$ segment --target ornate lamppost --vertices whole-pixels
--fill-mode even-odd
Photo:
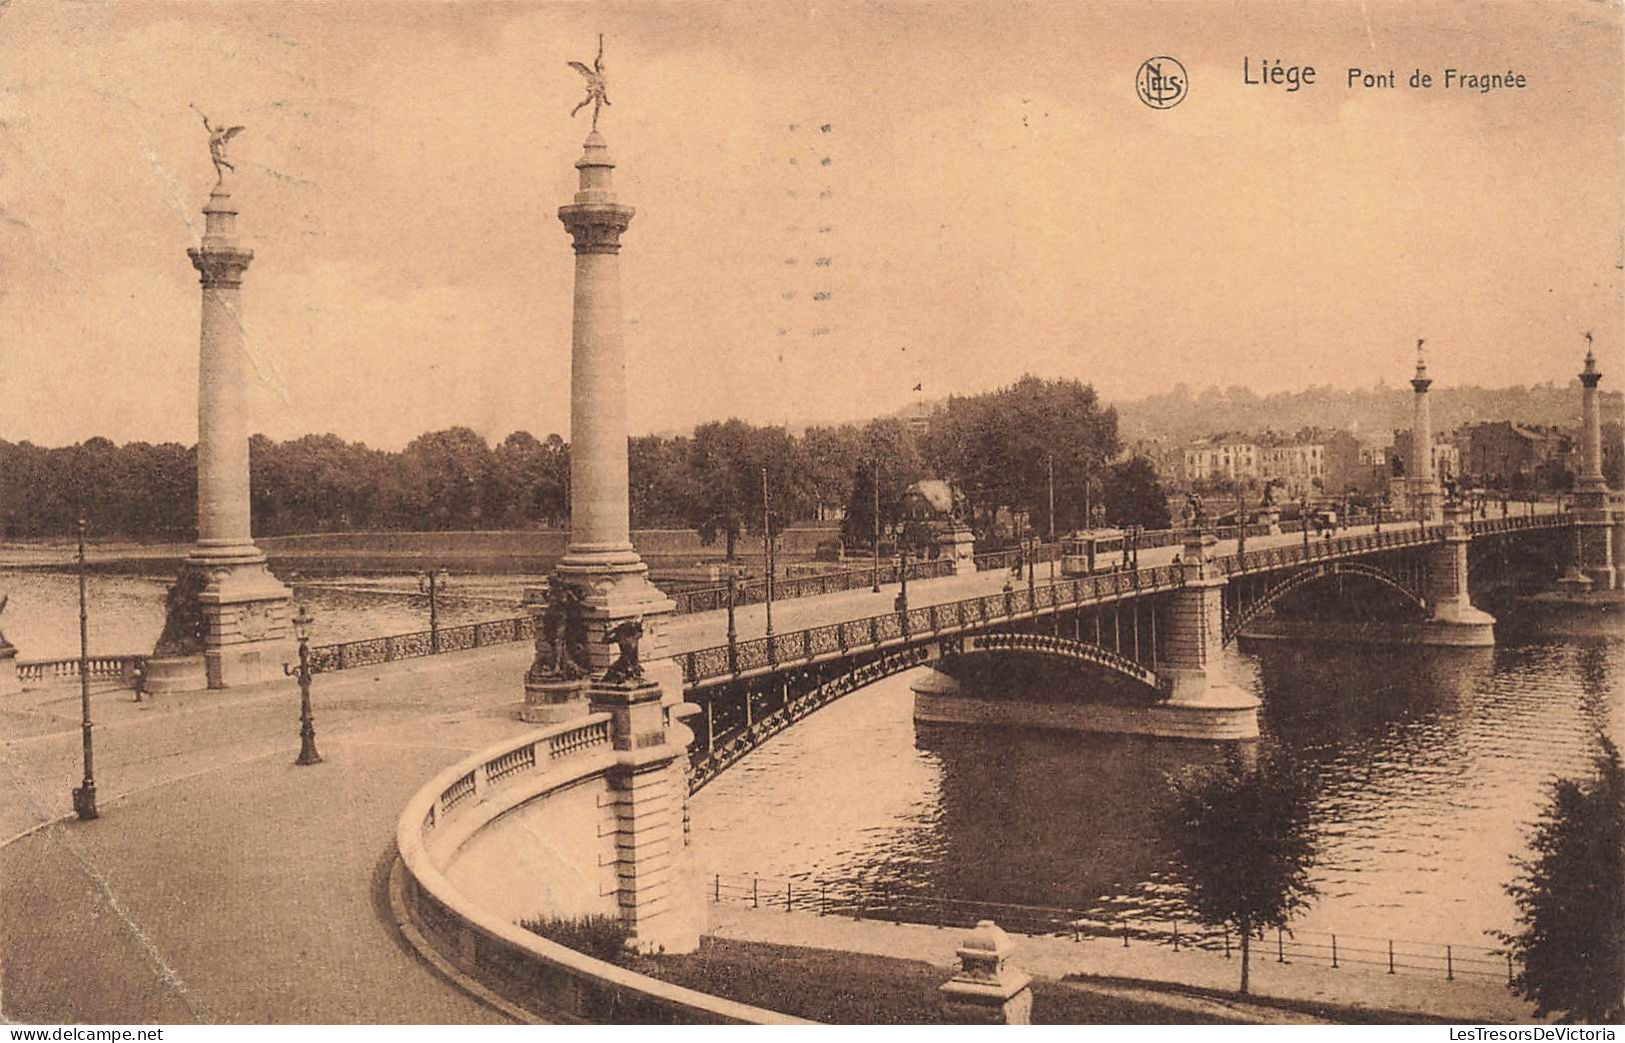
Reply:
[[[770,499],[767,468],[764,464],[761,468],[763,495],[764,544],[766,632],[770,661],[772,660],[773,630],[772,612],[775,569],[771,520]]]
[[[1048,510],[1048,536],[1050,544],[1049,573],[1049,582],[1052,589],[1051,600],[1054,601],[1054,588],[1056,584],[1056,563],[1059,556],[1059,546],[1056,538],[1053,453],[1047,456]],[[1051,614],[1053,635],[1059,636],[1060,630],[1059,612],[1052,610]]]
[[[872,465],[873,489],[873,562],[872,593],[879,593],[881,589],[880,580],[880,490],[879,475],[880,469],[878,460]]]
[[[448,578],[447,570],[442,569],[431,569],[418,575],[418,589],[429,596],[431,648],[433,653],[437,655],[440,651],[438,627],[437,598],[439,589],[444,586]]]
[[[301,748],[295,765],[311,765],[320,763],[322,759],[316,748],[310,697],[312,672],[310,666],[308,642],[310,626],[313,620],[305,606],[301,604],[292,620],[298,643],[299,664],[297,668],[285,663],[284,668],[285,675],[297,677],[301,695],[300,730]]]
[[[1309,505],[1307,491],[1300,492],[1300,516],[1302,529],[1304,550],[1307,556],[1310,546],[1310,528]]]
[[[79,596],[80,674],[82,721],[83,778],[81,786],[73,790],[72,795],[74,810],[81,821],[93,820],[99,817],[96,801],[96,787],[93,774],[92,722],[90,712],[88,637],[88,619],[85,560],[85,542],[86,520],[82,515],[77,521],[78,541],[77,560]]]
[[[727,634],[728,662],[730,674],[737,672],[737,652],[736,607],[738,572],[732,561],[726,563],[727,575]],[[707,704],[708,722],[709,720],[709,702]]]

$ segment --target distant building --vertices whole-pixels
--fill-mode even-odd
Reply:
[[[1575,433],[1552,426],[1519,424],[1509,421],[1495,421],[1472,425],[1466,428],[1464,440],[1458,436],[1458,441],[1464,442],[1467,450],[1465,465],[1467,473],[1482,479],[1523,477],[1527,480],[1542,472],[1566,463],[1576,452]]]
[[[1179,478],[1183,484],[1231,482],[1259,477],[1259,447],[1251,442],[1203,440],[1183,448]]]
[[[1293,496],[1317,491],[1325,486],[1325,447],[1320,444],[1305,444],[1276,445],[1260,447],[1261,476],[1264,481],[1278,482]]]

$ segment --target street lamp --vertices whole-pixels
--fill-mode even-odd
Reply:
[[[284,664],[285,675],[297,677],[301,695],[300,729],[301,749],[295,763],[302,766],[320,763],[322,759],[316,748],[310,697],[312,672],[310,667],[308,641],[310,625],[313,621],[305,605],[300,605],[292,621],[298,643],[299,666],[295,668],[288,664]]]
[[[1310,531],[1309,504],[1307,491],[1300,492],[1300,515],[1303,538],[1304,549],[1307,555],[1310,545]]]
[[[1048,532],[1050,545],[1049,580],[1052,591],[1052,603],[1054,599],[1053,590],[1056,583],[1056,561],[1059,556],[1059,548],[1056,539],[1053,452],[1047,457],[1048,503]],[[1059,612],[1052,611],[1052,632],[1058,637],[1060,632]]]
[[[1244,556],[1248,519],[1245,496],[1245,485],[1238,482],[1237,489],[1238,504],[1237,511],[1237,523],[1238,527],[1237,540],[1237,551],[1238,559]]]
[[[906,635],[908,606],[907,589],[908,547],[905,539],[900,535],[898,541],[898,554],[900,585],[900,591],[896,600],[895,609],[904,618],[902,623]]]
[[[766,632],[771,662],[773,630],[772,611],[774,584],[774,568],[769,486],[767,469],[764,464],[761,469],[763,495],[764,545],[764,555],[766,576],[765,583]]]
[[[96,803],[96,788],[93,775],[92,723],[90,713],[88,638],[88,618],[86,589],[85,546],[86,519],[82,516],[77,521],[78,543],[77,559],[79,595],[80,671],[82,716],[83,778],[81,786],[73,790],[72,796],[74,809],[79,819],[85,821],[96,819],[99,815]]]
[[[445,585],[448,575],[445,568],[431,569],[418,575],[418,587],[421,592],[426,592],[429,598],[431,647],[433,653],[438,654],[440,650],[438,629],[437,596],[439,588]]]
[[[873,490],[873,558],[872,593],[879,593],[881,589],[880,582],[880,502],[879,465],[878,460],[872,466]]]
[[[732,561],[726,563],[727,573],[727,631],[728,663],[730,673],[737,672],[737,634],[735,618],[738,574]]]

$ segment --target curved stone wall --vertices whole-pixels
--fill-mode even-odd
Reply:
[[[587,854],[597,863],[600,832],[592,821],[611,796],[607,776],[617,763],[610,713],[594,713],[576,721],[540,728],[475,754],[441,773],[413,796],[399,818],[396,837],[402,867],[399,899],[412,924],[437,953],[457,969],[502,996],[570,1018],[596,1022],[785,1024],[796,1019],[666,983],[585,955],[520,928],[514,919],[546,912],[570,915],[615,909],[614,891],[604,887],[599,865],[587,866]],[[511,897],[515,892],[537,896],[534,909]],[[514,860],[511,856],[519,848],[541,857]],[[543,844],[523,844],[515,837],[547,838]]]

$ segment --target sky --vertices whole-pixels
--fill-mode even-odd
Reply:
[[[1180,383],[1274,390],[1403,382],[1424,336],[1436,386],[1568,382],[1593,330],[1607,385],[1625,378],[1625,137],[1620,3],[1361,2],[716,4],[170,3],[15,0],[0,7],[0,438],[56,446],[99,434],[117,441],[194,441],[199,291],[189,260],[213,174],[198,113],[248,128],[232,143],[240,230],[256,256],[244,282],[253,429],[281,439],[326,432],[392,449],[424,431],[465,423],[495,442],[516,429],[568,435],[572,251],[555,209],[571,199],[588,113],[570,117],[584,84],[567,60],[591,62],[602,31],[610,100],[599,124],[616,159],[619,200],[636,208],[621,255],[632,433],[679,430],[725,416],[797,425],[887,414],[918,398],[989,390],[1027,373],[1088,380],[1109,400],[1139,397]],[[1170,109],[1149,108],[1135,91],[1140,63],[1166,54],[1188,70],[1188,94]],[[1298,91],[1244,81],[1244,64],[1314,65],[1317,82]],[[1485,93],[1441,86],[1444,69],[1524,74],[1528,86]],[[1396,73],[1395,89],[1348,89],[1348,67]],[[1429,90],[1406,86],[1413,69],[1435,77]]]

